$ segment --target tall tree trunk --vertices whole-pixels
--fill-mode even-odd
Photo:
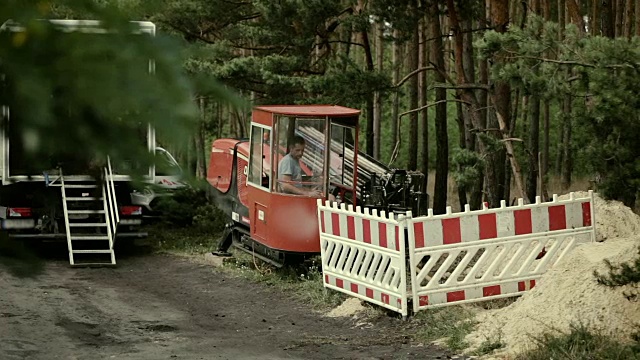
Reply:
[[[456,105],[457,114],[456,121],[458,126],[459,138],[459,145],[460,149],[467,149],[466,132],[465,116],[462,104],[459,101]],[[464,209],[464,206],[468,203],[467,198],[467,190],[465,185],[461,184],[457,184],[458,197],[460,209]],[[458,166],[458,171],[463,170],[461,166]]]
[[[471,83],[475,83],[475,65],[473,53],[473,45],[472,20],[468,15],[461,23],[463,42],[462,54],[463,68],[466,80]],[[461,103],[457,103],[457,107],[460,136],[460,147],[467,150],[473,151],[475,147],[475,136],[472,132],[473,126],[468,107],[463,107]],[[459,198],[462,209],[468,203],[467,198],[467,193],[468,189],[464,186],[458,185]]]
[[[482,171],[475,182],[471,192],[470,201],[469,201],[471,209],[476,210],[481,209],[483,199],[484,181],[484,171]],[[478,95],[479,113],[481,125],[485,129],[487,126],[487,119],[489,112],[487,111],[488,97],[487,91],[479,90],[477,94]],[[488,62],[483,59],[479,59],[479,70],[480,84],[489,85],[489,77]],[[487,0],[483,0],[485,12],[484,16],[480,16],[479,24],[479,28],[488,28],[488,19],[490,15],[489,5]],[[477,152],[479,147],[476,140],[474,143],[474,148]]]
[[[614,38],[615,36],[615,23],[614,25],[615,17],[613,11],[613,0],[602,0],[601,15],[602,31],[603,35],[607,37]]]
[[[622,0],[616,0],[614,4],[615,33],[615,37],[619,37],[623,36],[623,23],[624,1]]]
[[[599,35],[601,33],[600,29],[599,8],[599,2],[602,0],[592,0],[591,5],[591,12],[589,22],[590,30],[590,34],[593,36]]]
[[[540,98],[536,95],[532,95],[530,99],[530,121],[529,146],[529,166],[527,186],[527,194],[530,202],[535,202],[535,198],[537,194],[539,168],[538,170],[539,158],[539,134],[540,112]]]
[[[204,144],[206,115],[206,103],[204,98],[200,96],[199,100],[200,118],[200,122],[198,126],[198,130],[195,135],[194,142],[196,154],[196,171],[195,176],[200,179],[204,178],[206,175],[205,146]]]
[[[410,128],[408,154],[408,170],[417,170],[418,166],[418,112],[415,111],[410,114]],[[418,70],[419,60],[419,30],[417,24],[413,31],[409,46],[409,71],[412,72]],[[418,108],[418,96],[419,74],[414,74],[408,82],[409,86],[409,101],[410,109],[413,110]]]
[[[562,154],[563,152],[561,173],[562,179],[562,188],[567,189],[570,187],[572,179],[572,172],[573,160],[571,150],[572,126],[571,116],[572,108],[572,100],[569,94],[564,98],[563,111],[563,129]]]
[[[542,180],[541,189],[541,194],[545,201],[548,197],[547,190],[548,179],[548,175],[550,160],[550,105],[548,100],[545,99],[543,107],[543,145],[541,167],[541,176]]]
[[[373,147],[373,155],[375,159],[380,159],[380,140],[381,130],[382,108],[382,99],[380,91],[376,91],[374,94],[374,100],[373,133],[374,140]],[[381,21],[376,24],[376,63],[378,71],[383,72],[384,48],[384,23]]]
[[[403,63],[402,58],[402,47],[399,43],[400,32],[395,28],[393,32],[392,57],[392,64],[393,68],[392,77],[393,84],[398,84]],[[393,95],[391,133],[392,137],[390,153],[392,153],[399,138],[399,130],[398,126],[399,118],[399,89],[394,89]]]
[[[635,34],[636,36],[640,36],[640,3],[639,5],[636,1],[635,6]]]
[[[503,164],[505,163],[506,155],[505,151],[502,150],[495,153],[491,158],[487,167],[487,182],[488,197],[489,201],[492,206],[497,206],[502,199],[509,184],[506,179]],[[495,82],[495,88],[493,97],[496,114],[496,118],[501,117],[505,123],[505,131],[509,131],[511,124],[511,89],[509,83],[503,81]],[[509,0],[491,0],[492,22],[498,32],[506,32],[509,22]],[[488,124],[490,128],[499,127],[499,124],[492,123]]]
[[[632,17],[634,10],[634,5],[635,1],[633,0],[626,0],[625,3],[624,15],[623,26],[623,36],[630,40],[632,33],[632,26],[633,22]]]
[[[223,113],[223,108],[224,108],[221,104],[217,103],[216,103],[215,107],[218,121],[217,128],[217,138],[222,138],[224,124],[223,119],[224,118]]]
[[[429,134],[428,109],[424,108],[420,113],[420,117],[421,139],[422,139],[420,156],[421,158],[421,163],[420,170],[425,176],[424,182],[421,190],[426,193],[429,176]],[[428,30],[426,24],[426,18],[423,18],[420,22],[420,37],[419,41],[420,47],[419,56],[419,68],[426,68],[429,63],[429,43],[425,42],[428,37]],[[427,78],[427,72],[424,71],[419,74],[419,99],[420,107],[426,106],[428,101]]]
[[[374,152],[374,105],[373,92],[366,97],[366,127],[365,150],[367,155],[373,156]],[[373,56],[369,35],[369,29],[363,28],[360,33],[364,54],[365,67],[367,72],[375,72]],[[363,0],[358,0],[356,12],[365,12],[367,3]]]
[[[436,214],[441,214],[445,213],[447,204],[447,188],[448,170],[449,166],[448,159],[449,154],[448,145],[447,116],[447,107],[445,101],[447,97],[446,89],[442,88],[436,88],[435,93],[435,101],[437,102],[435,114],[436,148],[436,164],[435,183],[433,201],[433,209]],[[433,40],[431,50],[432,63],[439,70],[435,72],[434,79],[436,83],[444,83],[445,79],[444,75],[445,71],[444,48],[442,38],[441,26],[438,5],[436,1],[431,1],[429,13],[430,36]]]
[[[583,18],[578,4],[576,0],[566,0],[566,4],[570,19],[571,22],[577,25],[581,33],[585,33],[585,23]]]

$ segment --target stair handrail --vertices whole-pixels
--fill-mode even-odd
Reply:
[[[109,217],[110,223],[111,228],[113,236],[115,237],[117,226],[120,221],[118,209],[117,199],[115,193],[115,185],[113,179],[113,174],[111,165],[110,161],[110,157],[107,157],[107,165],[104,169],[105,175],[105,182],[107,201],[108,208],[108,212],[107,216]]]
[[[65,222],[65,230],[67,241],[70,263],[72,265],[74,265],[73,250],[71,239],[71,235],[69,223],[68,219],[69,215],[68,211],[67,202],[66,192],[64,179],[61,166],[58,170],[59,170],[59,178],[61,182],[61,189],[62,199],[63,211]]]

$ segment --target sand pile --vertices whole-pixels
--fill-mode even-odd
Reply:
[[[605,201],[596,196],[595,200],[597,239],[606,242],[585,244],[577,247],[561,262],[543,276],[535,288],[506,308],[482,312],[477,315],[478,328],[466,338],[472,349],[487,340],[493,341],[500,340],[507,346],[499,352],[506,354],[514,354],[530,348],[535,344],[531,337],[538,337],[544,333],[552,331],[566,331],[570,329],[571,324],[581,323],[622,339],[632,332],[634,326],[640,324],[640,306],[638,302],[628,301],[622,293],[630,287],[613,289],[598,285],[593,275],[595,269],[605,274],[606,270],[603,260],[608,259],[613,263],[628,262],[637,257],[640,243],[640,218],[619,202]],[[580,193],[578,197],[587,195]]]
[[[346,299],[343,303],[326,314],[326,316],[331,317],[347,317],[355,315],[367,309],[362,305],[360,298],[351,297]]]
[[[637,235],[640,235],[640,217],[634,213],[629,207],[618,201],[611,201],[605,200],[596,194],[594,194],[596,229],[596,241],[604,241],[608,239],[620,238],[624,238]],[[589,192],[575,192],[575,198],[589,197]],[[568,199],[570,195],[558,196],[560,200]]]

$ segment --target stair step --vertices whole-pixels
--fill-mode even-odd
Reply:
[[[103,200],[103,197],[66,197],[67,201],[94,201]]]
[[[95,234],[97,235],[72,235],[70,236],[70,240],[74,241],[81,240],[109,240],[109,237],[106,235]]]
[[[113,252],[110,250],[72,250],[72,253],[77,254],[110,254]]]
[[[65,189],[70,188],[68,189],[77,188],[82,189],[97,188],[97,185],[93,184],[66,184],[64,185]]]
[[[114,266],[117,264],[110,262],[99,263],[93,262],[89,262],[83,263],[85,262],[79,262],[81,263],[77,263],[71,264],[71,266],[76,267],[90,267],[97,266],[95,267],[110,266]]]
[[[68,214],[103,214],[106,212],[103,210],[67,210]]]
[[[69,226],[72,227],[105,227],[108,225],[105,223],[69,223]]]

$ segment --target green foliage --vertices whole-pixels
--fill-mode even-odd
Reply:
[[[201,255],[211,251],[217,244],[219,240],[219,234],[197,231],[190,227],[178,228],[161,223],[148,227],[150,246],[154,251],[159,252],[171,253],[181,255]]]
[[[481,175],[484,168],[484,161],[477,152],[464,149],[458,149],[454,154],[452,158],[452,165],[454,165],[452,173],[455,180],[458,186],[464,186],[470,189]]]
[[[640,100],[636,95],[640,90],[636,65],[640,63],[640,38],[629,39],[584,36],[573,26],[567,26],[562,42],[558,40],[559,29],[557,24],[543,22],[539,17],[532,17],[524,28],[513,27],[506,33],[487,32],[482,40],[476,43],[481,55],[494,60],[491,75],[494,79],[510,82],[514,88],[522,89],[525,94],[537,94],[546,99],[562,99],[571,97],[574,111],[563,116],[569,116],[575,130],[574,143],[578,159],[583,159],[591,173],[600,173],[603,177],[598,189],[607,197],[621,200],[628,206],[634,206],[640,186],[640,146],[636,140],[640,135]]]
[[[221,232],[223,230],[226,220],[226,215],[220,210],[208,202],[208,199],[205,191],[196,187],[186,187],[174,191],[171,196],[167,196],[160,198],[154,210],[159,213],[160,218],[165,225],[181,228],[190,227],[195,232],[214,234]]]
[[[605,260],[605,263],[608,269],[607,274],[602,274],[594,270],[594,275],[599,284],[611,287],[618,287],[632,285],[636,290],[625,294],[629,300],[635,300],[638,298],[640,286],[640,249],[637,257],[633,262],[618,264],[612,264],[609,260]]]
[[[64,2],[69,5],[80,4],[84,10],[103,21],[100,26],[108,33],[65,32],[60,26],[36,19],[49,16],[47,7],[27,0],[22,5],[39,9],[35,13],[25,6],[8,9],[8,14],[24,28],[20,31],[5,31],[0,34],[0,55],[2,71],[5,75],[2,98],[11,106],[12,126],[18,126],[22,137],[22,146],[29,164],[44,166],[41,159],[72,154],[90,159],[110,155],[115,162],[134,159],[143,163],[152,161],[143,142],[139,138],[139,130],[147,123],[153,125],[159,133],[172,133],[174,140],[179,141],[187,136],[194,122],[196,111],[190,96],[191,86],[181,69],[181,60],[177,55],[176,44],[161,36],[131,35],[136,29],[136,25],[129,22],[115,10],[90,6],[90,2]],[[155,63],[155,75],[149,75],[149,59]]]
[[[416,332],[415,337],[416,341],[431,342],[443,339],[447,347],[452,350],[456,351],[465,349],[467,345],[464,339],[471,332],[476,324],[473,319],[474,315],[471,311],[462,307],[455,306],[451,306],[420,312],[416,315],[413,321],[424,325]]]
[[[505,345],[502,341],[501,339],[488,339],[484,341],[483,341],[478,348],[474,351],[472,355],[479,356],[480,356],[492,353],[496,350],[503,348]]]
[[[604,360],[635,359],[640,359],[640,347],[631,345],[625,345],[618,342],[606,335],[593,330],[582,324],[572,325],[569,333],[557,334],[548,333],[538,338],[534,339],[538,347],[520,356],[517,359],[524,360],[572,359],[600,359]]]

